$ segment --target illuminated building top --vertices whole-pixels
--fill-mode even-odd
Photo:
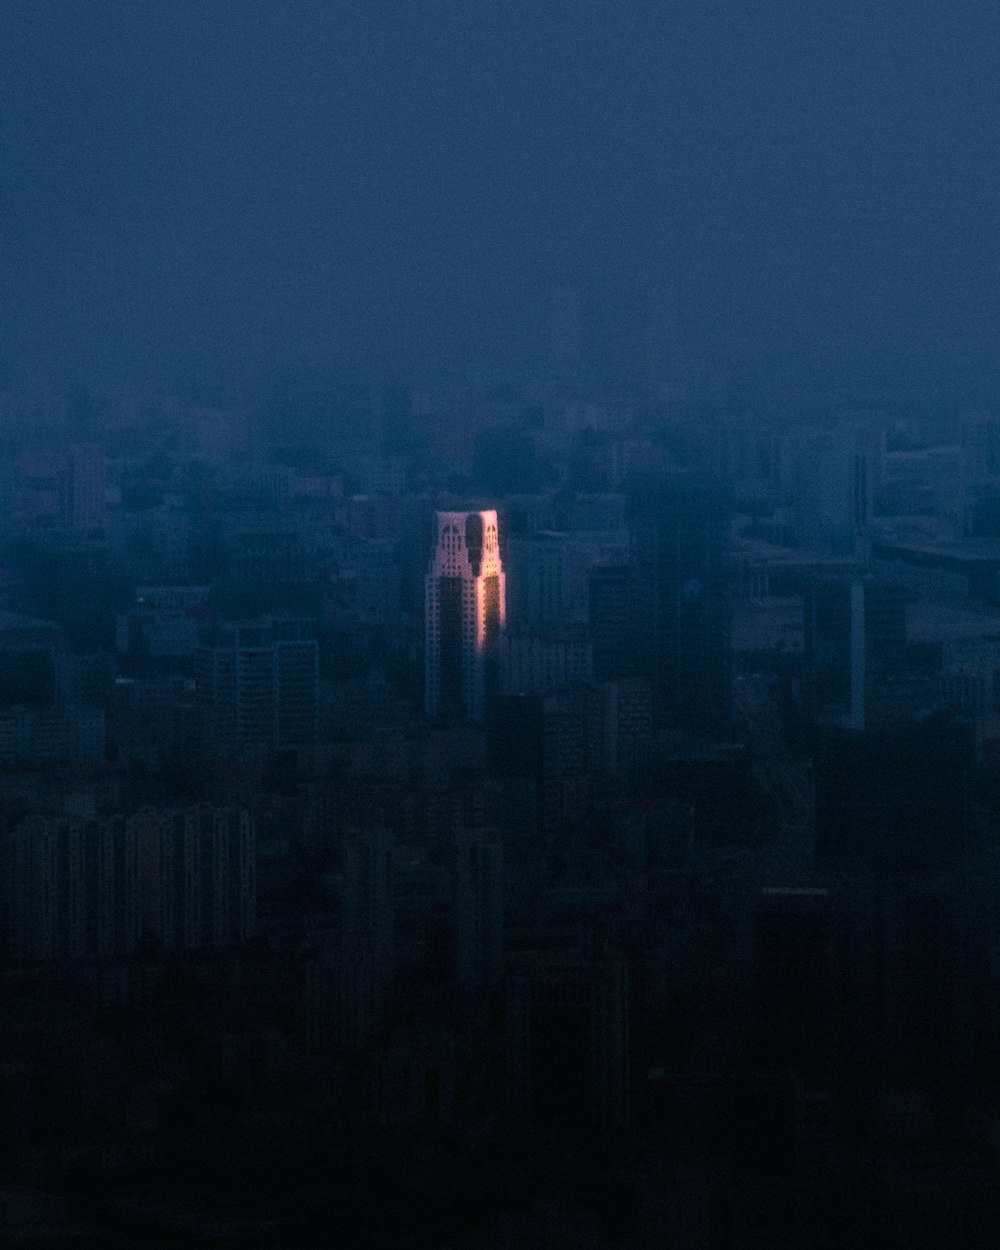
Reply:
[[[484,659],[493,648],[506,621],[505,576],[501,558],[496,510],[476,511],[440,511],[435,515],[435,543],[426,581],[425,616],[426,637],[425,666],[425,705],[428,715],[461,715],[472,720],[482,720],[485,697]]]

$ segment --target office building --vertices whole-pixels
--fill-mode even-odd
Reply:
[[[9,611],[0,611],[0,707],[20,705],[44,709],[54,703],[56,696],[56,658],[66,650],[65,635],[58,624]]]
[[[634,676],[639,672],[640,664],[637,612],[638,582],[635,569],[628,565],[609,565],[591,570],[588,589],[590,634],[592,643],[593,673],[596,679],[610,681]]]
[[[64,477],[62,508],[64,523],[70,528],[78,530],[101,529],[105,523],[105,457],[100,447],[89,444],[74,445],[69,451]]]
[[[24,819],[3,835],[3,904],[7,954],[15,960],[69,959],[133,953],[140,934],[137,843],[124,817],[90,820],[33,815]]]
[[[589,727],[591,770],[598,768],[606,775],[617,776],[635,783],[647,775],[653,744],[651,693],[649,683],[641,679],[634,678],[600,683],[593,688],[591,695],[591,722]]]
[[[260,621],[220,625],[206,632],[195,654],[195,680],[198,699],[209,715],[209,741],[223,754],[249,745],[284,750],[306,746],[316,741],[318,730],[319,676],[318,646],[311,622],[288,618],[271,618]]]
[[[476,512],[437,512],[435,516],[435,545],[425,583],[425,709],[428,717],[479,722],[484,718],[488,683],[487,673],[506,619],[505,577],[500,550],[497,512],[488,510]]]
[[[507,1065],[510,1107],[515,1119],[541,1133],[597,1133],[625,1129],[629,1121],[628,1004],[626,967],[621,959],[607,958],[581,964],[540,956],[507,978]]]
[[[515,537],[511,541],[512,566],[508,589],[511,619],[524,626],[563,623],[570,618],[569,590],[567,584],[567,536],[560,532],[542,531],[532,535]]]
[[[171,950],[230,945],[251,939],[256,930],[256,844],[254,819],[248,811],[236,807],[195,806],[173,809],[146,809],[131,820],[139,848],[142,931],[162,949]]]
[[[796,1067],[809,1084],[824,1086],[830,1081],[831,1044],[834,1022],[836,932],[834,925],[835,899],[826,887],[768,887],[763,888],[756,899],[753,934],[755,1031],[758,1064]]]
[[[891,706],[892,687],[902,672],[906,657],[906,587],[899,582],[870,578],[817,579],[806,593],[804,631],[806,667],[806,697],[810,713],[819,724],[863,731],[870,721]]]
[[[535,695],[555,692],[566,686],[588,681],[592,674],[591,645],[584,626],[545,626],[533,630],[517,628],[505,632],[500,645],[501,688],[505,695]]]
[[[637,608],[641,672],[652,684],[656,719],[661,725],[719,737],[728,734],[731,714],[729,555],[730,510],[727,495],[714,480],[687,473],[643,476],[632,484],[630,525],[633,560],[638,581]]]
[[[37,767],[63,763],[86,765],[103,764],[106,758],[106,722],[104,709],[77,707],[65,709],[47,709],[16,705],[0,710],[0,765]]]
[[[387,992],[395,971],[395,920],[393,906],[393,837],[384,827],[353,829],[344,838],[341,848],[341,872],[333,880],[339,911],[339,922],[334,931],[334,940],[322,947],[306,967],[306,1035],[311,1049],[352,1054],[361,1050],[384,1024]]]
[[[834,551],[850,552],[855,550],[869,529],[874,507],[874,497],[880,469],[880,435],[874,427],[860,422],[833,429],[805,429],[794,432],[792,456],[798,539],[801,545]]]
[[[143,936],[164,951],[236,944],[254,935],[256,910],[254,825],[249,813],[240,808],[206,807],[148,809],[133,816],[117,815],[94,818],[30,815],[5,832],[0,843],[0,923],[8,956],[18,960],[80,959],[134,954]]]
[[[589,751],[590,691],[578,690],[558,695],[547,696],[543,699],[540,788],[542,824],[546,839],[550,841],[563,829],[581,820],[586,813],[592,790]]]

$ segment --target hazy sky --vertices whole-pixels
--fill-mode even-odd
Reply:
[[[286,358],[349,360],[399,370],[480,360],[520,363],[545,352],[547,295],[551,285],[680,275],[697,335],[727,345],[736,334],[749,352],[797,351],[846,359],[863,350],[904,362],[938,344],[971,339],[973,354],[998,340],[1000,11],[994,0],[807,0],[13,0],[0,0],[1,364],[14,379],[45,373],[87,379],[199,370],[231,377]]]

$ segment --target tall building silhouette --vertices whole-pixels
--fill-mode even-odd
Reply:
[[[253,937],[256,931],[256,829],[253,814],[244,808],[203,804],[164,809],[151,808],[137,814],[132,823],[138,836],[142,928],[162,950],[177,950],[237,944]]]
[[[66,467],[63,474],[62,509],[64,523],[74,529],[86,529],[103,528],[105,521],[105,457],[100,447],[88,444],[74,446],[68,451]]]
[[[641,669],[653,686],[655,712],[660,723],[717,736],[728,731],[731,711],[730,636],[731,613],[728,570],[730,508],[724,489],[712,479],[685,472],[643,476],[631,488],[630,531],[632,554],[638,581],[637,607]]]
[[[506,613],[505,576],[500,553],[497,512],[487,510],[475,512],[438,511],[435,516],[435,544],[425,585],[425,709],[429,717],[482,721],[485,710],[488,663],[504,626]]]
[[[591,570],[588,582],[588,616],[593,652],[593,674],[600,680],[615,680],[636,676],[640,670],[637,608],[639,587],[635,569],[628,565],[608,565]]]
[[[906,588],[897,581],[867,577],[819,579],[808,589],[804,600],[805,670],[805,691],[809,710],[818,723],[853,730],[872,728],[871,719],[891,713],[893,681],[903,672],[906,656]]]
[[[71,959],[134,955],[143,936],[165,951],[238,944],[253,936],[256,925],[255,830],[253,816],[245,809],[204,805],[175,808],[151,808],[135,813],[86,818],[32,814],[0,835],[0,924],[5,954],[17,960]]]
[[[612,957],[596,958],[586,963],[539,954],[507,978],[507,1071],[509,1108],[515,1120],[542,1133],[602,1133],[626,1128],[629,1120],[629,1020],[627,974],[624,960]]]
[[[315,742],[318,730],[319,676],[318,645],[311,622],[288,618],[273,618],[266,620],[220,625],[207,631],[195,654],[195,682],[199,702],[210,713],[210,738],[216,749],[225,752],[248,744],[286,750]]]
[[[801,544],[821,549],[847,552],[855,550],[867,532],[871,522],[880,461],[880,437],[877,430],[867,423],[845,423],[836,429],[802,429],[793,434],[794,491],[798,537]]]

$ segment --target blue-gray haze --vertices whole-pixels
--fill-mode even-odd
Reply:
[[[545,359],[549,292],[559,285],[627,293],[663,281],[681,290],[687,337],[698,351],[791,361],[793,370],[908,378],[941,369],[988,370],[998,340],[998,117],[1000,14],[995,0],[913,0],[897,5],[851,0],[102,0],[0,0],[0,368],[16,384],[42,378],[92,383],[194,377],[231,383],[283,362],[344,363],[390,376],[465,369],[469,364],[531,369]]]

